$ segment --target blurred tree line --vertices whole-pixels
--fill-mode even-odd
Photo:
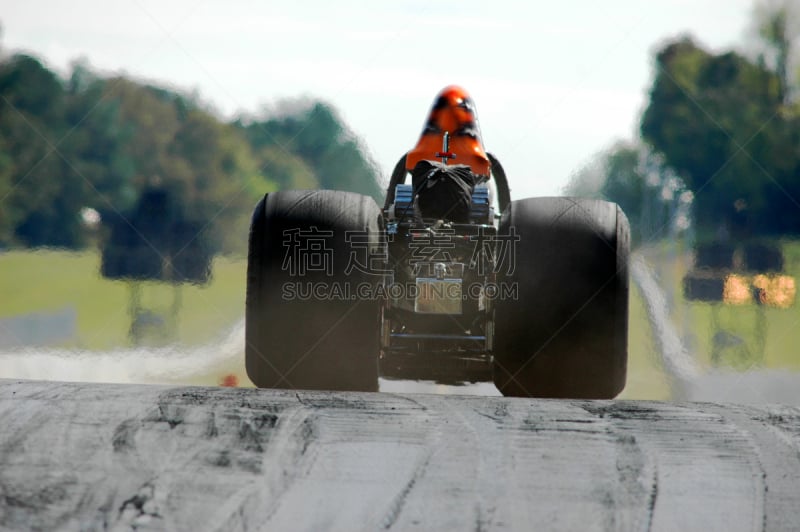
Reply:
[[[50,246],[78,249],[90,242],[85,213],[97,211],[103,219],[113,219],[132,211],[145,190],[158,189],[167,192],[179,216],[187,217],[204,227],[214,251],[242,251],[253,205],[267,191],[282,188],[333,188],[382,197],[377,170],[364,154],[363,148],[329,104],[314,101],[285,103],[270,117],[241,117],[230,123],[222,121],[189,95],[120,77],[102,78],[80,61],[74,64],[70,75],[64,80],[31,55],[17,54],[0,59],[0,248]]]
[[[571,187],[573,193],[595,194],[619,203],[628,214],[638,238],[661,238],[687,221],[680,219],[682,203],[691,203],[691,215],[699,238],[724,235],[742,238],[800,233],[800,106],[795,48],[800,12],[789,0],[758,1],[753,12],[754,41],[746,52],[727,50],[716,53],[708,50],[691,37],[683,36],[664,43],[655,54],[655,73],[649,100],[640,122],[641,141],[616,144],[576,177]],[[653,224],[654,210],[668,211],[669,216]]]

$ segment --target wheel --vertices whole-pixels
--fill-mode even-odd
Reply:
[[[504,395],[564,398],[613,398],[624,388],[627,366],[629,224],[622,210],[615,204],[604,201],[568,198],[531,198],[512,202],[501,218],[500,235],[516,234],[519,240],[508,245],[504,256],[499,256],[498,286],[507,293],[496,301],[496,325],[494,383]]]
[[[372,198],[349,192],[320,190],[316,191],[283,191],[267,194],[256,206],[252,220],[249,241],[246,308],[246,367],[249,378],[259,387],[364,391],[378,391],[379,302],[377,297],[356,299],[357,295],[367,295],[382,277],[369,270],[375,258],[381,256],[379,233],[382,214]]]

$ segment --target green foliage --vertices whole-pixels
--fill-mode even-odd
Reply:
[[[640,131],[644,145],[620,144],[603,153],[571,182],[570,193],[607,198],[620,204],[630,219],[635,234],[647,239],[663,237],[676,223],[688,227],[688,208],[691,203],[695,231],[698,236],[728,234],[738,239],[800,233],[800,103],[796,80],[791,73],[795,48],[794,40],[800,31],[800,11],[786,0],[761,0],[755,5],[754,24],[761,43],[747,54],[728,50],[717,53],[706,50],[690,37],[680,37],[664,44],[655,55],[655,73],[647,106],[641,118]]]
[[[695,216],[698,226],[707,232],[723,229],[739,231],[741,237],[766,234],[797,233],[800,229],[800,147],[798,143],[798,108],[785,105],[781,77],[772,70],[731,51],[715,54],[704,50],[688,38],[665,45],[656,56],[657,73],[651,91],[650,102],[641,121],[642,137],[666,158],[666,163],[681,175],[695,195]]]
[[[762,42],[762,49],[759,54],[759,62],[767,65],[776,74],[778,81],[779,99],[785,104],[789,104],[791,100],[792,84],[792,76],[790,70],[793,57],[793,41],[800,31],[800,14],[794,2],[787,0],[760,0],[755,3],[754,16],[754,23],[757,34]]]
[[[274,172],[279,183],[283,184],[291,174],[282,161],[295,156],[308,164],[307,168],[294,170],[301,173],[293,178],[306,182],[306,188],[320,188],[350,191],[367,194],[380,201],[384,193],[376,177],[377,173],[373,164],[363,156],[364,151],[353,134],[346,129],[335,111],[330,105],[319,102],[286,102],[283,107],[293,109],[288,113],[280,113],[265,120],[255,120],[239,125],[260,157],[261,168],[270,175]],[[265,151],[264,147],[273,148]]]
[[[0,65],[0,92],[2,104],[0,108],[0,129],[2,136],[0,160],[4,166],[5,193],[2,210],[6,213],[0,229],[0,244],[17,241],[30,246],[49,244],[67,247],[79,246],[83,240],[77,217],[69,216],[80,209],[80,196],[85,193],[85,185],[63,154],[59,141],[66,129],[64,118],[67,103],[63,85],[59,79],[34,58],[18,54]]]
[[[193,98],[165,88],[143,84],[121,77],[105,79],[96,75],[84,63],[74,63],[70,77],[64,81],[31,56],[17,54],[0,62],[0,247],[53,247],[82,248],[91,241],[91,229],[82,223],[80,212],[87,207],[97,210],[105,220],[129,216],[144,191],[162,187],[179,202],[177,210],[182,218],[203,226],[214,251],[245,252],[250,211],[260,195],[278,188],[334,188],[381,196],[376,173],[356,141],[329,105],[317,102],[279,117],[243,125],[241,120],[225,124]]]
[[[607,155],[605,169],[606,179],[600,192],[604,198],[616,202],[623,209],[633,227],[640,227],[642,213],[642,200],[644,192],[644,177],[641,172],[639,162],[641,158],[641,153],[635,146],[625,145],[619,145]]]
[[[567,191],[571,195],[604,199],[618,204],[626,214],[632,229],[632,244],[637,245],[652,240],[660,239],[669,234],[676,235],[688,228],[688,210],[692,201],[691,194],[687,195],[685,184],[671,169],[664,167],[662,158],[654,154],[645,146],[639,143],[626,143],[620,142],[596,157],[592,163],[576,176]]]

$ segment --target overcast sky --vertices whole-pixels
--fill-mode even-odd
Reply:
[[[665,40],[687,32],[713,50],[744,45],[752,9],[752,0],[665,0],[459,1],[295,1],[73,0],[69,2],[46,0],[0,1],[0,21],[3,26],[2,46],[6,51],[27,50],[42,58],[49,67],[65,71],[72,60],[81,57],[102,73],[121,73],[196,93],[224,117],[267,109],[283,98],[305,95],[324,99],[336,106],[349,126],[359,135],[385,176],[402,153],[414,146],[436,92],[453,82],[466,87],[476,102],[486,147],[506,166],[514,198],[559,194],[571,175],[616,140],[633,138],[652,78],[652,52]]]

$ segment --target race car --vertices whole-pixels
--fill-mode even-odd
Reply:
[[[326,190],[292,190],[269,193],[256,205],[250,228],[246,304],[246,368],[251,381],[259,387],[298,389],[378,391],[380,378],[421,379],[449,383],[491,380],[503,395],[534,397],[613,398],[626,386],[630,226],[618,205],[601,200],[560,197],[512,199],[505,173],[498,159],[484,150],[474,102],[463,88],[451,85],[438,93],[417,145],[400,158],[393,172],[382,208],[370,197],[350,192]]]

